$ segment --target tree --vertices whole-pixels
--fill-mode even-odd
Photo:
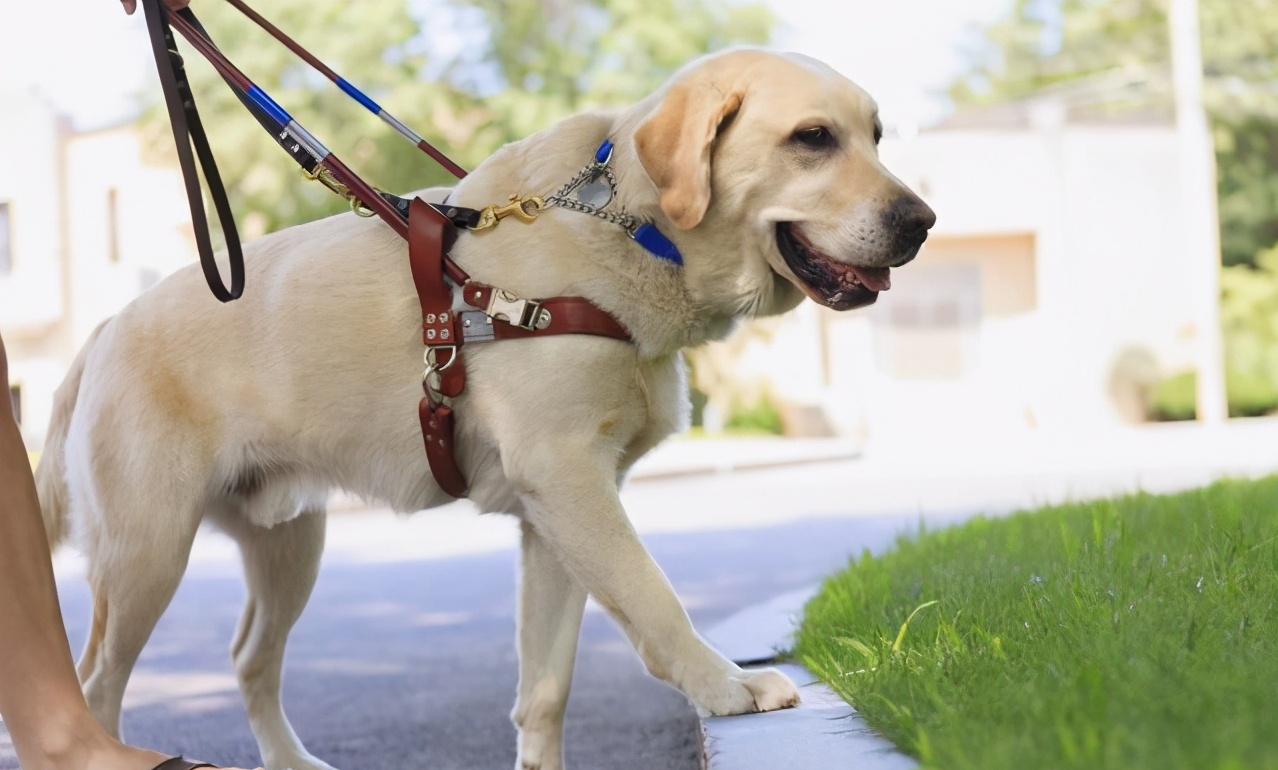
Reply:
[[[271,21],[463,166],[473,167],[502,144],[527,135],[587,106],[617,106],[641,97],[691,57],[735,43],[765,43],[774,20],[763,4],[739,5],[720,0],[438,0],[430,5],[430,19],[415,17],[405,0],[355,3],[346,0],[277,0],[261,10]],[[198,9],[212,36],[229,58],[369,183],[399,193],[449,181],[453,178],[232,9],[212,6]],[[210,67],[184,46],[188,72],[234,208],[249,233],[271,230],[341,210],[346,204],[318,184],[303,183],[295,166],[246,112]],[[163,107],[155,105],[144,114],[143,125],[152,148],[172,151]],[[440,48],[459,51],[450,55],[432,53]]]
[[[950,93],[958,105],[979,105],[1025,97],[1043,90],[1107,76],[1143,82],[1142,106],[1171,112],[1170,51],[1166,0],[1016,0],[1008,16],[984,30],[984,37],[972,52],[970,70],[953,83]],[[1206,103],[1213,127],[1218,167],[1218,187],[1223,263],[1254,265],[1257,254],[1278,241],[1278,59],[1273,42],[1278,39],[1278,0],[1200,0]]]

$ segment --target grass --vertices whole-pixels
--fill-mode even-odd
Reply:
[[[870,724],[927,767],[961,770],[1084,768],[1219,770],[1278,769],[1278,477],[1254,482],[1229,482],[1174,496],[1139,495],[1110,501],[1054,507],[998,519],[978,518],[958,527],[904,538],[884,556],[863,555],[827,582],[809,605],[797,639],[796,656],[857,708]]]

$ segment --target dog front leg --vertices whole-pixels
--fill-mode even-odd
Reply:
[[[527,462],[519,478],[529,521],[556,552],[564,566],[619,623],[652,674],[681,690],[704,714],[725,715],[786,708],[798,702],[798,691],[788,678],[773,669],[747,673],[708,646],[695,631],[669,582],[646,550],[629,522],[618,496],[614,471],[604,459],[608,453],[572,446],[572,442],[546,442],[537,453],[539,460]]]
[[[522,568],[520,595],[518,640],[520,671],[518,700],[511,718],[519,730],[517,770],[563,770],[562,736],[564,712],[571,683],[586,592],[566,571],[549,545],[529,522],[522,522]]]

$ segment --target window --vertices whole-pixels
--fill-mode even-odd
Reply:
[[[0,275],[6,275],[12,272],[11,215],[9,202],[0,202]]]
[[[22,419],[22,393],[20,385],[9,385],[9,395],[11,402],[14,416],[17,422],[21,425]]]
[[[878,301],[872,318],[875,328],[875,349],[878,366],[883,371],[898,380],[952,380],[960,378],[976,364],[977,334],[982,318],[982,276],[980,266],[934,266],[916,265],[903,270],[899,279],[895,275],[893,290]]]

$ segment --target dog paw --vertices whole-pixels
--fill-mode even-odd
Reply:
[[[779,710],[797,705],[800,699],[798,689],[788,677],[774,669],[763,669],[750,671],[739,670],[719,686],[692,698],[701,716],[722,716]]]
[[[763,669],[746,673],[743,683],[754,697],[755,711],[764,712],[791,708],[799,704],[800,698],[797,687],[788,676],[775,669]]]

